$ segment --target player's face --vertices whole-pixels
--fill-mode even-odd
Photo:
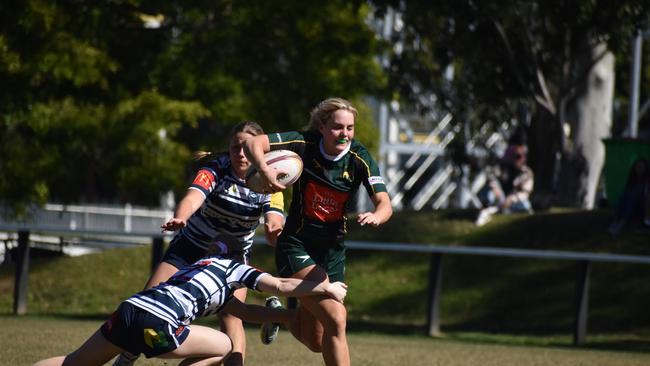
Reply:
[[[330,155],[337,155],[345,150],[353,138],[354,136],[354,127],[355,121],[354,114],[346,110],[338,110],[334,112],[332,120],[321,126],[319,130],[323,137],[323,143],[325,152]]]
[[[245,140],[252,137],[252,135],[248,133],[242,132],[238,132],[231,138],[229,148],[229,154],[232,166],[234,171],[239,178],[243,179],[246,171],[250,165],[250,163],[245,156],[243,150],[242,146]]]

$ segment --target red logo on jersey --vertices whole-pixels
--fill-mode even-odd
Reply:
[[[197,174],[193,182],[193,185],[197,185],[207,190],[210,190],[215,179],[213,175],[213,174],[206,170],[200,170]]]
[[[324,222],[329,222],[341,220],[343,218],[345,205],[350,193],[337,191],[328,187],[319,184],[312,181],[307,184],[305,191],[305,214],[309,217]]]
[[[186,327],[182,325],[178,327],[175,331],[175,336],[177,337],[182,333],[185,328]]]

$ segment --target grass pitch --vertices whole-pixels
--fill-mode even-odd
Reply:
[[[425,333],[429,257],[413,253],[399,253],[349,250],[346,281],[350,287],[346,301],[351,358],[355,365],[650,365],[650,266],[594,262],[591,279],[587,344],[578,349],[571,346],[576,267],[574,262],[471,256],[445,256],[441,305],[443,340],[421,336]],[[123,299],[140,290],[150,273],[151,248],[146,245],[73,258],[33,253],[29,276],[28,317],[10,317],[13,300],[14,267],[8,262],[0,266],[0,365],[29,365],[39,359],[71,351],[89,336]],[[425,213],[400,213],[379,229],[352,227],[349,239],[473,246],[492,246],[649,255],[648,230],[631,227],[615,239],[605,232],[611,212],[557,211],[532,215],[497,216],[488,225],[476,228],[466,213],[447,212]],[[321,365],[322,359],[284,333],[276,344],[266,348],[259,343],[256,329],[247,330],[249,340],[248,365]],[[272,249],[260,245],[254,252],[253,263],[258,267],[272,271],[275,267]],[[247,302],[263,304],[264,295],[250,290]],[[165,364],[161,361],[141,360],[138,365]]]
[[[373,366],[404,365],[485,366],[532,366],[536,365],[563,366],[638,366],[650,364],[650,354],[574,349],[558,347],[510,346],[443,339],[433,339],[421,336],[401,336],[358,333],[353,333],[349,335],[352,364]],[[30,365],[40,359],[67,353],[73,350],[100,326],[103,320],[97,319],[76,319],[56,317],[14,316],[0,316],[0,336],[2,347],[0,353],[0,366],[15,366]],[[246,330],[248,346],[246,365],[280,366],[306,366],[323,364],[321,355],[312,353],[290,336],[288,332],[282,330],[276,342],[268,346],[261,345],[256,327],[251,326]],[[178,360],[142,359],[136,365],[176,365]]]

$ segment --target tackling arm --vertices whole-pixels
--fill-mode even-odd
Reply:
[[[237,298],[233,297],[224,307],[222,310],[239,318],[245,321],[253,323],[276,322],[287,323],[291,321],[296,314],[296,310],[279,309],[269,308],[263,306],[243,303]]]
[[[319,295],[327,295],[342,303],[347,293],[347,285],[341,282],[333,282],[335,283],[323,282],[319,283],[311,281],[292,278],[279,278],[267,275],[260,278],[258,284],[258,288],[262,291],[281,296],[299,297]]]

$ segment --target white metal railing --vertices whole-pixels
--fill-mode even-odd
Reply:
[[[29,219],[18,221],[13,221],[0,218],[0,225],[22,225],[31,226],[35,224],[40,227],[47,227],[53,229],[63,229],[77,231],[99,230],[114,233],[149,232],[159,232],[161,223],[173,216],[172,210],[135,207],[129,204],[122,206],[74,205],[54,204],[50,203],[41,208],[34,209]]]

